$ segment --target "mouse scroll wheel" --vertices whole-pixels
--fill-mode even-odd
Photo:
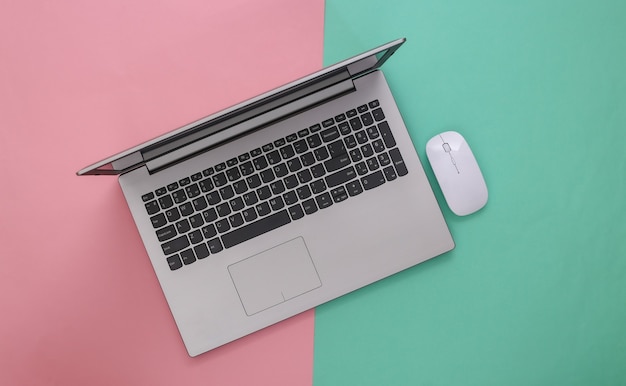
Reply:
[[[444,149],[445,152],[450,152],[451,150],[451,148],[449,144],[447,143],[443,143],[443,145],[442,145]]]

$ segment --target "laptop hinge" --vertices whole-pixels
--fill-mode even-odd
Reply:
[[[211,135],[198,140],[185,146],[181,147],[159,157],[146,162],[146,166],[150,173],[154,173],[191,157],[199,153],[241,136],[250,131],[264,127],[289,117],[304,110],[311,108],[331,99],[355,90],[355,87],[352,79],[347,79],[321,90],[307,95],[287,104],[281,106]]]

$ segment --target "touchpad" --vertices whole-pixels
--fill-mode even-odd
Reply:
[[[310,291],[321,286],[321,282],[303,238],[298,237],[229,266],[228,270],[234,283],[247,315],[252,315]]]

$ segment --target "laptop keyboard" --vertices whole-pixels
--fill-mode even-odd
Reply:
[[[407,170],[378,100],[368,103],[272,142],[157,189],[141,196],[171,270],[176,270],[265,233],[361,194],[407,174]]]

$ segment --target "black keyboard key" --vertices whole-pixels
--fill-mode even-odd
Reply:
[[[239,166],[242,176],[247,176],[251,174],[255,171],[255,168],[252,162],[250,161],[248,161],[243,163]]]
[[[289,190],[295,188],[299,184],[297,176],[293,174],[284,178],[283,183],[284,181],[285,187],[285,188]]]
[[[345,136],[344,141],[346,148],[351,149],[357,146],[357,142],[355,137],[353,136],[355,135],[350,135],[346,137]]]
[[[287,166],[290,172],[295,172],[301,169],[302,167],[302,163],[301,163],[299,158],[294,158],[287,161]]]
[[[352,109],[346,112],[346,116],[349,118],[355,117],[357,114],[357,113],[356,109]]]
[[[264,169],[268,166],[268,162],[265,156],[260,156],[255,158],[254,157],[253,163],[256,170],[260,170]]]
[[[356,149],[352,149],[349,154],[351,159],[353,162],[357,162],[361,160],[363,157],[361,152],[357,147]]]
[[[388,154],[387,153],[383,153],[378,155],[378,159],[381,166],[386,166],[390,164],[391,160]]]
[[[241,175],[239,169],[235,167],[235,168],[228,169],[226,172],[226,174],[228,181],[235,181],[241,177]]]
[[[213,178],[213,182],[215,187],[220,187],[226,184],[227,183],[227,179],[225,174],[224,172],[220,172],[212,177]]]
[[[289,213],[291,217],[292,220],[297,220],[305,216],[302,208],[301,205],[297,204],[290,207],[289,208]]]
[[[244,162],[250,159],[250,155],[249,153],[245,153],[238,156],[238,160],[241,162]]]
[[[306,129],[301,130],[298,132],[298,136],[301,138],[306,137],[309,133],[309,129],[304,128]]]
[[[334,117],[335,121],[337,122],[341,122],[346,120],[346,118],[345,114],[341,113],[343,114],[340,114]]]
[[[166,209],[171,207],[174,203],[171,196],[169,194],[158,199],[160,206],[162,209]]]
[[[295,133],[288,135],[286,138],[287,142],[292,142],[296,140],[297,140],[298,136],[297,137],[297,133]]]
[[[213,224],[209,224],[201,229],[204,239],[209,239],[215,237],[217,234],[217,230],[216,230],[214,225]]]
[[[322,163],[317,165],[314,165],[314,166],[310,168],[312,174],[314,178],[318,178],[323,176],[324,174],[325,176],[326,171]]]
[[[293,145],[294,149],[297,154],[301,154],[307,151],[308,149],[308,147],[306,141],[303,139],[296,141]]]
[[[343,141],[341,139],[328,144],[327,148],[332,159],[333,158],[342,155],[346,153],[346,148]]]
[[[255,174],[246,178],[247,186],[248,184],[249,188],[254,189],[260,186],[261,184],[262,183],[260,178],[259,175]]]
[[[215,223],[215,227],[216,229],[219,233],[223,233],[229,231],[230,229],[230,224],[228,220],[228,218],[223,218],[225,219],[220,220]]]
[[[225,202],[221,204],[216,207],[217,215],[218,213],[219,217],[224,217],[230,214],[231,212],[231,210],[229,204]]]
[[[357,107],[357,111],[360,113],[366,112],[368,109],[367,103],[363,105]]]
[[[196,173],[191,176],[191,181],[193,182],[200,181],[198,180],[202,179],[202,173]]]
[[[281,211],[251,223],[231,232],[227,233],[222,236],[222,240],[225,248],[229,248],[270,231],[278,228],[291,222],[289,214],[287,210],[283,210]]]
[[[396,142],[393,136],[389,126],[387,122],[385,121],[379,123],[378,126],[381,136],[387,148],[391,148],[395,146],[396,146]]]
[[[311,173],[308,169],[305,169],[297,173],[297,179],[298,179],[300,183],[306,183],[312,180],[313,177]]]
[[[231,208],[233,212],[236,212],[242,210],[245,206],[242,197],[236,197],[230,201]]]
[[[369,171],[367,166],[365,162],[363,161],[364,162],[360,162],[355,165],[355,168],[357,172],[357,174],[361,176],[367,174]]]
[[[215,238],[210,240],[206,243],[210,251],[210,253],[214,254],[219,252],[223,250],[223,247],[221,242],[219,238]]]
[[[264,186],[256,190],[259,200],[261,200],[262,201],[268,199],[272,196],[271,190],[270,190],[269,186]]]
[[[175,183],[168,184],[167,187],[168,191],[171,191],[169,192],[176,190],[179,186],[177,182],[173,182]]]
[[[339,124],[338,127],[339,130],[342,135],[346,135],[350,134],[351,130],[349,123],[347,121]]]
[[[265,152],[267,152],[271,151],[274,147],[272,143],[268,143],[268,144],[262,146],[262,150]]]
[[[369,126],[373,124],[374,122],[373,118],[370,112],[367,112],[362,115],[361,114],[361,119],[364,126]]]
[[[346,189],[347,193],[351,196],[355,196],[363,192],[363,189],[359,180],[355,180],[346,184]]]
[[[161,245],[163,251],[165,255],[169,255],[177,252],[189,246],[189,241],[186,235],[183,235],[179,237],[165,243]]]
[[[374,153],[372,146],[368,143],[364,144],[366,145],[361,146],[361,148],[360,148],[363,155],[363,157],[367,158],[373,155]]]
[[[387,181],[391,181],[397,178],[397,175],[395,169],[391,166],[389,166],[383,169]]]
[[[285,162],[277,165],[276,164],[273,168],[274,174],[275,174],[277,178],[279,178],[283,177],[288,174],[289,170]]]
[[[208,204],[212,205],[216,205],[217,204],[221,201],[221,198],[218,191],[212,191],[205,196],[208,202]]]
[[[390,155],[397,172],[398,176],[403,176],[409,173],[408,172],[408,171],[402,157],[398,148],[395,148],[389,151]]]
[[[339,186],[339,187],[332,189],[330,192],[334,202],[338,203],[347,199],[348,195],[344,187],[343,186]]]
[[[380,139],[376,139],[372,144],[373,148],[376,153],[380,153],[386,149],[384,143],[383,145],[383,141]]]
[[[280,138],[280,139],[274,141],[274,146],[277,148],[283,146],[286,142],[284,138]]]
[[[202,171],[203,176],[207,177],[213,174],[214,174],[214,168],[210,167]]]
[[[350,157],[348,154],[344,153],[341,155],[326,161],[324,164],[328,172],[332,172],[340,169],[350,164],[351,162]]]
[[[208,257],[210,253],[209,252],[207,245],[204,243],[196,246],[193,249],[197,258],[198,259],[202,259]]]
[[[172,193],[171,196],[174,202],[177,204],[181,203],[187,200],[187,197],[183,189],[181,189]]]
[[[169,268],[173,271],[178,269],[182,267],[182,262],[179,256],[178,255],[174,255],[174,256],[167,257],[167,260]]]
[[[374,100],[368,103],[369,107],[373,109],[374,108],[378,107],[380,105],[378,100]]]
[[[223,162],[215,166],[216,173],[217,172],[222,171],[226,169],[226,164]]]
[[[146,202],[153,199],[154,198],[154,194],[153,192],[149,192],[149,193],[142,195],[142,199],[145,203]]]
[[[313,194],[317,194],[322,192],[326,190],[326,185],[324,180],[322,179],[314,181],[310,184],[310,188],[311,188]]]
[[[303,209],[304,211],[307,215],[315,213],[318,210],[315,199],[312,198],[307,200],[302,203]]]
[[[295,204],[298,200],[297,194],[296,194],[295,190],[291,190],[284,194],[283,193],[283,197],[285,204],[289,206]]]
[[[379,170],[374,173],[371,174],[361,178],[361,182],[364,189],[365,190],[369,190],[377,187],[385,183],[385,178],[382,171]]]
[[[234,182],[232,186],[234,190],[237,195],[241,195],[242,194],[248,190],[248,186],[246,185],[245,181],[241,180],[239,181]]]
[[[147,210],[148,215],[152,215],[159,212],[160,210],[160,208],[157,202],[158,201],[152,201],[145,204],[146,212]]]
[[[316,132],[320,130],[321,130],[321,126],[320,124],[317,124],[310,126],[309,129],[311,132],[312,133]]]
[[[181,216],[179,211],[178,208],[174,207],[174,208],[169,209],[165,212],[166,214],[166,216],[169,222],[173,222],[178,220]]]
[[[243,225],[244,221],[244,220],[241,214],[240,213],[236,213],[228,217],[230,223],[232,228],[235,228],[240,226]]]
[[[206,193],[212,190],[213,188],[213,184],[211,180],[212,179],[207,178],[199,182],[199,186],[201,191],[205,193]]]
[[[321,147],[314,150],[314,154],[317,161],[321,161],[329,157],[330,156],[326,147]]]
[[[376,126],[371,126],[366,129],[366,133],[367,133],[369,138],[372,139],[379,137],[379,132]]]
[[[194,231],[189,233],[188,235],[189,241],[190,239],[191,244],[197,244],[202,241],[203,241],[203,238],[201,230],[196,230]]]
[[[255,208],[259,216],[264,216],[272,212],[269,204],[268,202],[263,202],[256,205]]]
[[[314,164],[315,162],[315,158],[312,152],[307,152],[309,153],[303,154],[300,158],[301,162],[303,165],[304,166],[309,166]]]
[[[353,131],[356,131],[362,128],[364,126],[359,118],[360,117],[355,117],[349,120],[350,124],[350,125]]]
[[[176,228],[179,234],[183,234],[187,232],[191,229],[189,221],[186,219],[182,219],[175,224],[176,226]]]
[[[280,152],[277,150],[275,150],[268,153],[267,154],[267,160],[269,161],[270,165],[274,165],[278,163],[282,160],[280,156]]]
[[[250,156],[252,157],[256,157],[262,154],[262,152],[261,148],[257,148],[250,151]]]
[[[322,141],[320,135],[316,133],[308,137],[307,138],[307,142],[308,144],[311,149],[315,148],[321,145],[322,143]]]
[[[321,132],[321,135],[323,142],[330,142],[336,140],[341,135],[336,127],[332,127]]]
[[[334,187],[345,183],[357,177],[357,175],[353,165],[325,177],[325,180],[328,187]]]
[[[184,265],[188,265],[196,261],[196,259],[192,249],[187,249],[183,251],[180,254],[181,259]]]
[[[271,170],[273,169],[267,169],[261,172],[261,179],[263,182],[264,183],[268,183],[275,179],[274,172]]]
[[[219,189],[220,196],[221,196],[223,200],[227,200],[233,197],[234,197],[235,194],[233,189],[231,185],[229,185]]]
[[[207,208],[208,204],[206,200],[203,196],[201,196],[197,198],[193,200],[192,199],[193,208],[197,211],[201,211]]]
[[[251,206],[257,203],[258,202],[258,198],[256,193],[253,191],[249,191],[242,196],[244,201],[247,206]]]
[[[215,208],[210,208],[202,212],[202,213],[204,220],[206,223],[210,223],[214,221],[218,218],[217,212],[216,212]]]
[[[284,161],[285,160],[292,158],[295,154],[295,152],[293,146],[290,144],[287,145],[280,148],[280,153]]]
[[[180,180],[179,181],[180,186],[182,187],[187,185],[191,183],[191,179],[188,177],[187,177]]]
[[[367,134],[365,130],[361,130],[355,134],[357,142],[360,144],[366,143],[368,140]]]
[[[322,126],[325,128],[332,126],[334,123],[334,122],[333,118],[328,118],[330,119],[327,119],[322,122]]]
[[[167,224],[167,220],[164,214],[160,213],[150,218],[152,224],[155,229],[159,228]]]
[[[174,225],[170,225],[168,226],[160,229],[156,231],[156,234],[159,241],[165,241],[170,239],[176,236],[177,234],[176,229]]]
[[[252,207],[250,208],[248,208],[243,211],[242,210],[242,215],[245,221],[248,222],[254,221],[258,216],[257,215],[256,210]]]
[[[231,158],[233,159],[229,159],[226,163],[227,163],[227,166],[231,167],[237,164],[238,163],[238,159],[236,158]]]
[[[193,198],[197,196],[201,193],[200,189],[197,183],[193,183],[195,184],[190,185],[185,188],[185,194],[186,192],[188,198]]]
[[[162,188],[158,188],[155,192],[157,196],[161,196],[167,193],[167,189],[164,187],[160,187]]]
[[[203,217],[201,213],[199,213],[189,217],[189,223],[192,229],[198,228],[204,224]]]
[[[322,194],[317,196],[316,196],[315,200],[319,209],[323,209],[327,208],[332,205],[333,202],[331,197],[329,193],[327,192],[326,192]]]
[[[187,216],[195,212],[194,207],[192,202],[185,202],[178,207],[180,211],[181,216]]]
[[[278,196],[276,197],[274,197],[269,200],[269,203],[273,211],[277,211],[283,208],[285,205],[283,200],[282,197]]]
[[[384,120],[385,118],[385,116],[381,108],[377,108],[372,111],[372,112],[374,120],[378,122]]]
[[[366,163],[367,163],[368,168],[370,171],[374,171],[378,169],[379,168],[379,164],[376,158],[374,157],[367,159]]]

